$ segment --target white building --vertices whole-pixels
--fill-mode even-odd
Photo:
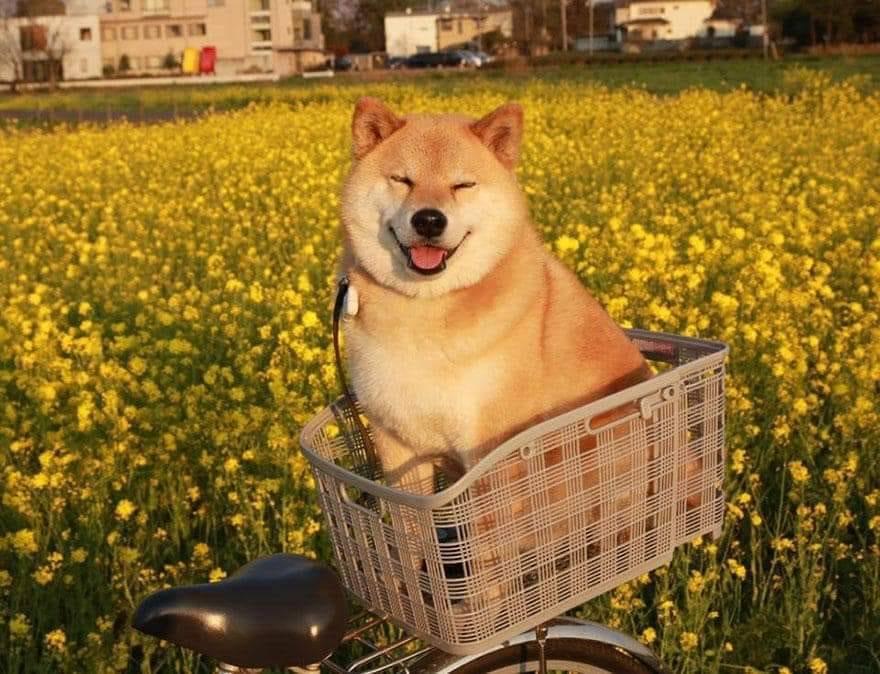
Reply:
[[[384,18],[387,55],[394,57],[403,57],[422,52],[436,52],[479,41],[481,35],[496,31],[509,38],[513,32],[512,12],[508,9],[494,9],[483,12],[425,11],[408,10],[404,12],[387,13]]]
[[[385,20],[386,51],[389,56],[407,56],[416,53],[437,51],[437,13],[411,12],[385,15]]]
[[[624,31],[624,41],[681,40],[706,34],[706,21],[713,13],[716,3],[712,0],[631,0],[628,4],[618,6],[616,10],[616,21],[618,28]]]
[[[79,15],[73,16],[55,15],[39,17],[14,17],[0,21],[0,81],[47,81],[52,79],[52,69],[56,81],[63,79],[68,80],[98,78],[102,76],[100,32],[98,15]]]

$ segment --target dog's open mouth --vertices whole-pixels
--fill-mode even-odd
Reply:
[[[424,244],[408,247],[401,243],[392,227],[389,227],[399,247],[407,259],[409,268],[423,275],[434,275],[445,270],[447,261],[452,257],[470,233],[466,233],[462,239],[454,248],[450,249]]]

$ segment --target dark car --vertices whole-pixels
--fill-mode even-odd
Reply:
[[[337,71],[349,71],[353,69],[354,63],[352,59],[347,56],[343,56],[335,59],[334,68]]]
[[[430,68],[459,67],[463,64],[464,58],[460,53],[454,52],[427,52],[412,55],[406,60],[406,68]]]

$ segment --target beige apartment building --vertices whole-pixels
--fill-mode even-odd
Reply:
[[[309,1],[297,0],[107,0],[107,13],[101,16],[101,54],[104,67],[118,70],[121,62],[126,59],[132,73],[161,73],[170,52],[179,63],[185,48],[215,47],[217,54],[215,72],[224,76],[245,72],[274,72],[282,75],[293,74],[325,62],[324,42],[319,15]]]

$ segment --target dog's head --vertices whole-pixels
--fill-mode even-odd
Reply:
[[[433,297],[476,284],[511,251],[528,220],[526,204],[514,174],[522,132],[522,110],[517,104],[506,104],[478,121],[460,115],[413,115],[398,117],[376,99],[362,98],[356,105],[352,126],[354,161],[343,190],[342,219],[350,250],[357,263],[379,283],[413,297]]]

